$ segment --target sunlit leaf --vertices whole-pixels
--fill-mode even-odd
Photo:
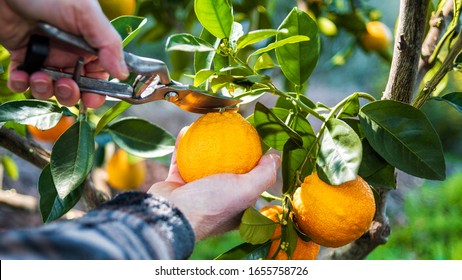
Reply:
[[[116,30],[117,30],[123,41],[123,47],[127,46],[139,33],[142,27],[147,23],[147,19],[143,17],[131,16],[120,16],[111,21],[111,23]]]
[[[351,127],[344,122],[338,119],[331,119],[327,121],[325,130],[322,139],[317,160],[317,171],[320,178],[331,185],[338,185],[356,178],[361,163],[362,155],[362,148],[361,141],[358,136]]]
[[[270,239],[275,230],[277,223],[266,217],[258,211],[252,207],[249,207],[244,213],[241,219],[241,223],[239,229],[240,235],[244,241],[253,244],[260,244],[264,243]]]
[[[270,44],[265,47],[259,49],[252,53],[248,58],[248,59],[253,56],[267,52],[268,52],[272,50],[280,48],[290,44],[294,44],[302,42],[309,41],[310,39],[309,37],[302,35],[295,35],[290,37],[289,37],[275,42]],[[284,61],[283,64],[286,64],[290,62]],[[278,59],[278,61],[282,61],[280,60]]]
[[[276,57],[286,78],[295,85],[300,85],[304,84],[314,70],[318,60],[320,49],[320,38],[316,22],[305,12],[297,8],[294,8],[280,25],[278,30],[287,30],[287,33],[279,33],[277,36],[277,42],[283,41],[291,37],[298,36],[304,36],[309,38],[309,41],[303,40],[294,44],[287,44],[276,49]]]
[[[253,67],[254,71],[256,72],[260,70],[274,68],[279,67],[273,60],[269,54],[265,53],[263,53],[257,60],[255,63],[255,65]]]
[[[264,40],[275,36],[282,31],[271,29],[259,29],[261,30],[257,30],[251,31],[247,34],[239,38],[237,42],[237,49],[239,50],[244,48],[248,46]]]
[[[348,118],[355,117],[358,115],[360,108],[358,93],[353,93],[348,99],[338,114],[338,118]]]
[[[55,126],[61,118],[63,114],[63,109],[53,102],[36,100],[17,100],[4,103],[0,105],[0,123],[11,121],[26,125],[31,125],[43,130],[49,129]]]
[[[60,136],[54,145],[51,154],[50,167],[53,180],[58,195],[61,200],[65,199],[68,195],[80,186],[85,180],[92,169],[94,158],[94,140],[91,128],[87,122],[82,119],[74,124]]]
[[[207,42],[198,37],[196,37],[190,34],[183,33],[181,34],[175,34],[171,36],[167,39],[166,47],[166,51],[173,51],[175,50],[189,52],[207,52],[214,51],[214,47]]]
[[[131,154],[144,158],[151,158],[160,157],[172,153],[175,145],[175,139],[169,132],[146,120],[133,117],[129,117],[120,120],[112,124],[107,128],[114,142],[119,146]]]
[[[109,123],[126,110],[132,106],[130,103],[124,101],[120,101],[112,107],[106,111],[99,121],[96,127],[94,134],[96,135],[100,133]]]
[[[208,30],[212,34],[216,37],[220,39],[229,38],[231,33],[232,27],[234,20],[232,8],[228,0],[194,0],[194,10],[197,18],[204,28]]]
[[[362,127],[367,139],[372,147],[389,163],[393,166],[411,175],[428,179],[443,180],[445,177],[445,163],[441,141],[432,125],[423,112],[413,106],[400,102],[388,100],[382,100],[366,104],[361,110],[359,115]]]
[[[195,52],[194,55],[194,69],[196,73],[200,71],[201,70],[207,70],[211,69],[214,57],[215,57],[216,53],[215,51],[211,51],[209,52]],[[221,40],[217,38],[205,29],[203,29],[201,33],[200,38],[204,41],[208,42],[209,45],[213,46],[214,49],[217,49],[219,45],[220,41]]]

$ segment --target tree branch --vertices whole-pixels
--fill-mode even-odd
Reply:
[[[50,153],[37,144],[33,142],[28,140],[14,132],[14,130],[1,127],[0,130],[0,145],[25,160],[40,168],[44,168],[48,164],[50,160]]]
[[[436,61],[436,57],[435,50],[445,31],[453,19],[454,15],[454,1],[447,0],[445,4],[442,9],[432,16],[429,22],[430,26],[422,47],[422,54],[419,62],[418,73],[416,83],[416,87],[420,84],[425,75],[434,65]]]
[[[421,50],[425,29],[426,17],[428,9],[429,0],[402,0],[400,3],[400,9],[399,22],[396,36],[392,63],[388,82],[385,91],[383,95],[383,99],[390,99],[409,103],[415,91],[415,82],[417,77],[418,65],[420,58]]]
[[[400,6],[400,10],[398,30],[394,48],[394,53],[387,86],[383,94],[382,99],[389,99],[409,103],[412,96],[415,90],[415,83],[421,51],[429,0],[402,0]],[[376,201],[376,213],[370,228],[362,237],[346,246],[332,251],[328,258],[333,259],[363,259],[379,245],[386,243],[391,230],[386,213],[388,194],[390,189],[380,187],[376,187],[379,197]]]

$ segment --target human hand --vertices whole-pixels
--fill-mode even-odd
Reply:
[[[255,203],[259,196],[276,182],[277,170],[280,165],[280,159],[278,155],[274,154],[263,155],[256,167],[246,174],[215,174],[186,184],[179,173],[176,162],[176,150],[173,155],[168,176],[165,181],[154,184],[148,192],[166,198],[179,208],[189,221],[193,228],[196,236],[196,241],[212,235],[222,233],[234,229],[239,224],[241,216],[244,210]],[[177,138],[177,143],[184,132],[184,128]]]
[[[44,0],[40,1],[28,0],[0,0],[0,25],[2,29],[0,33],[0,42],[11,54],[9,69],[10,73],[8,83],[10,89],[17,92],[25,91],[30,86],[32,95],[39,99],[47,99],[55,95],[60,103],[67,106],[71,106],[77,103],[80,98],[87,107],[97,108],[104,103],[105,97],[101,95],[86,93],[81,96],[78,86],[72,79],[62,78],[53,82],[50,76],[43,72],[36,72],[29,76],[26,72],[17,70],[18,66],[23,63],[29,37],[34,30],[37,21],[44,21],[58,27],[63,30],[82,37],[93,47],[99,50],[98,57],[87,54],[75,54],[58,48],[52,43],[49,55],[44,65],[50,67],[61,69],[66,72],[72,72],[78,56],[83,56],[85,66],[82,74],[93,78],[106,79],[111,75],[122,80],[128,77],[129,73],[123,57],[121,38],[105,16],[100,7],[98,1],[86,0],[75,1],[71,0]]]

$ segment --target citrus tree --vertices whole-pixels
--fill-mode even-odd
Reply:
[[[162,21],[157,5],[178,5],[176,10],[183,18],[192,20],[183,22],[185,29],[200,31],[171,34],[165,42],[165,49],[180,57],[184,51],[191,54],[195,72],[188,74],[194,87],[241,100],[241,104],[254,104],[253,112],[246,121],[254,126],[261,142],[262,154],[274,149],[282,155],[282,186],[279,194],[264,193],[261,197],[277,205],[270,209],[246,209],[239,230],[244,243],[217,257],[223,259],[298,258],[302,246],[312,253],[299,258],[315,258],[320,245],[331,247],[347,246],[333,252],[330,258],[364,258],[379,245],[386,242],[390,231],[386,210],[388,193],[396,188],[396,169],[410,175],[431,180],[444,180],[446,176],[445,160],[440,138],[421,107],[431,100],[445,101],[462,112],[462,92],[439,95],[449,72],[461,70],[462,61],[462,37],[459,33],[461,1],[402,0],[393,45],[391,33],[381,22],[379,11],[358,1],[301,1],[274,27],[268,23],[270,18],[266,5],[275,5],[271,1],[194,0],[194,7],[188,10],[181,2],[156,4],[152,1],[138,2],[138,14],[147,15],[152,10],[159,29],[153,34],[143,33],[140,40],[158,40],[174,28],[170,20]],[[27,94],[15,95],[8,93],[2,86],[4,93],[0,107],[1,145],[43,168],[38,183],[41,213],[44,222],[55,220],[71,209],[92,188],[88,178],[95,165],[98,148],[104,146],[103,136],[137,157],[152,158],[172,153],[175,138],[157,125],[140,118],[118,118],[130,105],[124,102],[117,103],[101,116],[91,118],[92,112],[81,106],[76,111],[51,101],[32,100]],[[336,36],[339,29],[345,30],[353,39],[330,60],[333,65],[340,66],[346,63],[356,48],[375,53],[391,64],[388,82],[381,97],[362,92],[343,93],[345,97],[335,105],[325,105],[310,97],[308,82],[317,65],[322,50],[321,36]],[[44,130],[55,126],[63,116],[74,116],[77,121],[56,140],[50,154],[17,134],[24,133],[24,124]],[[112,21],[127,45],[147,20],[135,17],[120,17]],[[276,99],[274,106],[267,106],[257,100],[264,95],[273,95]],[[331,213],[329,228],[322,228],[323,221],[320,213]],[[317,195],[322,203],[310,203]],[[325,232],[336,240],[325,240]],[[319,128],[313,128],[312,122],[320,123]]]

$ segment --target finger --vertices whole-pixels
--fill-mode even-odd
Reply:
[[[17,70],[11,70],[10,68],[10,73],[9,75],[7,84],[8,88],[14,92],[22,92],[26,91],[29,87],[29,76],[26,72]]]
[[[104,104],[105,100],[106,97],[103,95],[91,93],[82,92],[81,97],[83,103],[86,107],[91,108],[98,108],[102,106]]]
[[[67,106],[72,106],[76,104],[79,100],[80,98],[80,91],[78,85],[72,79],[66,78],[61,78],[55,81],[55,95],[58,100],[60,104]]]
[[[30,76],[30,85],[31,93],[34,97],[38,99],[45,100],[51,98],[53,95],[53,81],[51,77],[47,74],[43,72],[36,72],[31,75]]]
[[[168,175],[166,181],[173,182],[180,182],[184,184],[185,183],[180,174],[178,168],[176,158],[177,148],[180,140],[183,136],[189,127],[190,126],[186,126],[181,129],[177,136],[176,142],[175,145],[175,149],[172,155],[172,157]]]

